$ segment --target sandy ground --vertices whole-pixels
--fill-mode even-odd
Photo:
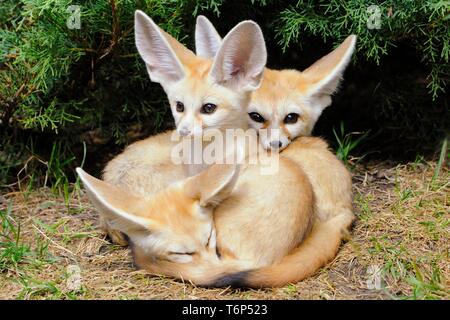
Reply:
[[[133,267],[128,249],[115,246],[109,243],[97,227],[97,215],[82,190],[74,191],[68,202],[48,189],[4,194],[0,196],[1,229],[0,234],[0,299],[7,299],[446,299],[450,299],[449,214],[450,177],[448,168],[442,168],[438,176],[433,179],[437,165],[432,162],[419,162],[402,165],[387,163],[358,165],[354,170],[354,207],[358,217],[350,239],[343,244],[336,258],[312,277],[304,281],[281,288],[259,290],[207,289],[140,271]]]

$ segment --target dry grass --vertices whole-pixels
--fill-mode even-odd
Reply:
[[[302,282],[281,288],[260,290],[202,289],[189,284],[147,274],[133,268],[128,249],[111,245],[96,228],[96,213],[81,191],[74,192],[68,208],[63,200],[46,189],[28,193],[10,193],[0,197],[1,222],[0,243],[0,298],[5,299],[274,299],[388,299],[393,298],[450,299],[449,224],[449,168],[444,168],[436,179],[432,180],[436,163],[419,163],[394,166],[385,163],[357,168],[354,176],[355,210],[359,217],[354,229],[352,239],[345,243],[334,261],[314,276]],[[81,289],[75,290],[68,288],[68,267],[72,265],[81,268]],[[381,270],[381,288],[372,288],[370,279],[376,279],[367,272],[373,268]]]

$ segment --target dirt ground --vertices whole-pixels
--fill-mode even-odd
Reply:
[[[47,189],[28,192],[17,192],[0,195],[1,228],[0,233],[0,299],[446,299],[450,299],[449,216],[450,177],[448,168],[443,167],[437,176],[435,162],[418,161],[413,163],[399,165],[386,162],[382,163],[358,165],[354,170],[354,207],[358,217],[350,239],[343,244],[336,258],[314,276],[304,281],[281,288],[259,290],[207,289],[140,271],[134,269],[128,249],[115,246],[109,243],[97,227],[97,215],[81,188],[76,188],[68,200]]]

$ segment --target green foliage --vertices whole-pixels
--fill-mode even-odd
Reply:
[[[342,91],[342,102],[335,98],[334,105],[354,104],[352,98],[371,102],[374,122],[384,126],[388,134],[407,140],[413,134],[426,145],[442,138],[442,128],[447,126],[442,113],[449,109],[444,87],[449,85],[450,63],[449,1],[370,1],[362,0],[340,1],[321,1],[301,0],[295,1],[256,0],[244,1],[203,0],[79,0],[2,0],[0,7],[0,168],[0,187],[56,185],[59,192],[67,194],[67,181],[74,181],[73,169],[87,156],[87,166],[95,166],[96,170],[129,142],[172,127],[173,123],[164,93],[160,86],[149,81],[147,71],[135,48],[134,39],[134,10],[140,9],[148,13],[161,27],[192,48],[195,15],[206,14],[223,35],[238,22],[245,19],[254,19],[261,25],[268,45],[270,62],[286,67],[301,69],[308,57],[319,58],[325,43],[336,45],[351,33],[358,34],[355,75],[352,82],[357,89]],[[371,14],[366,8],[376,3],[381,11],[381,28],[369,30],[366,26]],[[74,13],[67,9],[72,5],[80,5],[80,29],[68,27]],[[409,60],[394,54],[399,47],[410,56],[417,57],[417,64],[408,66]],[[345,120],[351,131],[366,131],[367,121],[358,122],[364,129]],[[334,136],[330,129],[343,118],[338,115],[329,126],[329,136]],[[403,66],[402,73],[389,67],[398,64]],[[354,105],[363,114],[362,101]],[[297,60],[299,46],[306,49]],[[344,87],[352,88],[350,78]]]
[[[126,118],[137,119],[151,110],[149,94],[137,100],[132,91],[149,87],[147,75],[134,47],[133,18],[134,10],[139,8],[152,13],[152,17],[171,33],[180,38],[182,27],[182,17],[184,5],[182,1],[169,1],[169,5],[159,1],[146,1],[140,6],[136,6],[135,1],[81,1],[80,29],[69,29],[67,23],[72,13],[67,9],[73,2],[69,0],[23,0],[18,4],[14,1],[9,1],[4,4],[1,21],[7,21],[1,25],[0,36],[0,60],[3,64],[3,70],[0,74],[0,82],[8,84],[0,94],[0,102],[3,107],[2,119],[24,129],[50,130],[56,133],[60,130],[70,130],[74,125],[86,128],[95,127],[103,123],[116,139],[121,139],[125,128],[120,129],[114,125]]]
[[[20,237],[20,225],[16,226],[15,222],[11,219],[11,210],[12,208],[10,204],[6,210],[0,210],[0,221],[1,225],[0,234],[0,272],[10,269],[14,269],[29,255],[31,251],[30,247],[26,244],[22,243]]]
[[[335,136],[337,144],[336,153],[337,157],[348,165],[351,152],[360,145],[363,140],[368,136],[369,132],[363,133],[358,133],[354,132],[346,133],[345,130],[344,123],[341,121],[339,133],[338,131],[337,133],[333,127],[333,132]],[[355,140],[354,136],[359,136]]]
[[[412,48],[416,49],[423,62],[430,68],[427,86],[434,99],[445,92],[444,87],[449,84],[450,65],[449,61],[450,51],[450,31],[449,16],[450,1],[437,0],[419,1],[404,0],[400,1],[368,1],[362,0],[342,1],[338,0],[324,1],[298,0],[294,6],[289,6],[280,13],[280,19],[277,25],[277,35],[279,39],[279,43],[286,51],[292,42],[299,42],[304,33],[317,35],[324,39],[332,39],[337,45],[348,35],[353,33],[358,35],[357,52],[368,60],[372,60],[379,64],[382,57],[389,54],[399,41],[408,42]],[[379,28],[373,24],[376,17],[380,22]],[[377,5],[379,11],[369,9],[371,5]],[[372,22],[372,28],[368,27]]]
[[[210,11],[214,13],[215,15],[219,16],[220,14],[220,8],[224,1],[222,0],[198,0],[193,11],[193,17],[197,16],[199,12],[204,11]]]
[[[152,18],[166,30],[181,40],[186,38],[184,18],[189,17],[193,6],[200,5],[195,2],[175,1],[140,1],[122,0],[102,1],[90,0],[77,2],[81,9],[80,29],[69,28],[68,23],[73,12],[67,9],[74,3],[69,0],[26,0],[20,1],[9,0],[2,2],[0,12],[0,83],[7,84],[0,89],[0,131],[10,138],[1,142],[0,155],[1,184],[14,181],[3,178],[18,170],[29,158],[37,153],[45,155],[40,160],[48,165],[47,172],[40,170],[40,174],[52,179],[51,184],[64,186],[66,178],[60,169],[53,166],[68,165],[63,161],[56,163],[54,148],[48,148],[48,142],[35,137],[59,139],[58,145],[61,150],[57,156],[73,160],[70,146],[86,141],[99,145],[111,143],[124,144],[137,131],[142,135],[156,132],[167,127],[168,109],[165,105],[165,98],[160,86],[150,83],[145,67],[136,51],[134,43],[134,10],[139,9],[152,13]],[[11,158],[11,152],[17,142],[29,146]],[[49,172],[58,176],[48,177]]]
[[[23,234],[21,231],[21,226],[20,222],[14,220],[12,216],[12,203],[10,202],[5,210],[0,209],[0,272],[4,272],[11,270],[19,274],[23,274],[25,267],[37,269],[46,264],[54,262],[54,259],[49,256],[48,249],[49,241],[38,236],[34,238],[33,245],[28,244],[23,238]]]

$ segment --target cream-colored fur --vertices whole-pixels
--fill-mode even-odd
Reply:
[[[351,192],[351,178],[349,172],[336,156],[329,151],[326,143],[317,138],[304,138],[296,141],[294,139],[300,136],[306,136],[310,134],[322,110],[331,103],[331,95],[337,88],[338,84],[354,50],[356,37],[351,35],[337,48],[332,52],[319,60],[303,72],[292,70],[265,70],[261,87],[253,93],[248,113],[256,112],[264,117],[265,123],[257,123],[250,119],[250,125],[256,129],[279,129],[282,148],[272,148],[270,144],[270,137],[261,136],[260,141],[263,146],[274,151],[289,147],[281,153],[293,160],[302,167],[307,174],[313,186],[316,199],[318,217],[323,220],[344,212],[352,217]],[[197,53],[206,57],[213,55],[221,39],[214,27],[204,16],[199,16],[197,20],[196,35],[196,45]],[[293,124],[284,124],[283,120],[290,113],[300,114],[297,122]],[[292,140],[295,141],[291,147],[289,144]],[[204,39],[209,39],[206,44]]]
[[[243,21],[230,31],[221,44],[214,59],[205,59],[198,57],[162,30],[143,12],[137,11],[135,17],[136,46],[147,67],[151,80],[161,84],[168,96],[178,133],[187,138],[201,139],[211,129],[248,128],[245,113],[251,94],[260,84],[266,60],[266,50],[262,33],[258,25],[251,21]],[[146,177],[140,170],[148,170],[148,175],[155,174],[155,186],[150,190],[159,190],[175,179],[185,177],[184,173],[190,176],[202,170],[207,166],[191,164],[180,166],[172,165],[170,150],[167,146],[174,146],[169,132],[159,137],[151,138],[128,148],[124,155],[120,155],[108,164],[104,172],[104,179],[116,185],[123,185],[131,182],[136,184],[137,192],[144,190],[150,191]],[[126,241],[119,232],[112,230],[106,220],[101,219],[101,224],[115,243],[125,245]],[[213,112],[205,114],[202,110],[209,103],[217,107]],[[146,156],[149,158],[140,162],[140,156]],[[183,110],[176,108],[181,102]],[[148,166],[149,162],[157,165],[153,167]],[[152,155],[156,149],[159,155]]]
[[[254,168],[250,170],[247,166],[238,180],[237,191],[218,207],[214,216],[216,226],[218,251],[223,255],[221,260],[212,257],[197,259],[181,265],[175,261],[155,264],[148,257],[148,253],[140,246],[134,246],[136,262],[150,271],[187,278],[201,285],[276,286],[300,280],[313,273],[335,256],[342,238],[354,218],[351,207],[351,183],[350,176],[345,168],[327,148],[326,144],[318,138],[305,138],[298,139],[283,151],[279,175],[267,180],[259,178]],[[170,153],[169,133],[150,138],[129,147],[125,152],[109,163],[105,170],[104,178],[113,184],[144,197],[179,180],[183,175],[183,171],[163,159]],[[309,180],[314,190],[316,212],[314,226],[311,232],[299,246],[301,238],[307,234],[305,215],[291,216],[283,221],[285,210],[292,214],[297,206],[303,210],[308,207],[308,201],[304,201],[303,208],[292,196],[304,197],[308,193]],[[313,83],[324,83],[318,78],[314,78]],[[298,165],[302,167],[308,177],[307,180]],[[291,239],[287,242],[281,241],[281,237]],[[289,234],[302,235],[299,239]],[[242,185],[250,187],[243,192]],[[332,68],[334,64],[325,64]],[[281,247],[275,244],[280,241]],[[192,236],[197,237],[193,231]]]
[[[261,134],[260,141],[265,149],[280,150],[286,148],[292,140],[299,136],[309,136],[322,111],[331,104],[331,96],[337,89],[345,69],[349,63],[352,54],[355,48],[356,36],[350,35],[343,43],[330,53],[317,61],[307,69],[301,72],[293,69],[279,70],[266,69],[264,73],[260,88],[254,92],[248,110],[249,116],[253,114],[253,118],[249,117],[249,125],[256,130],[267,129],[269,134]],[[214,55],[222,40],[213,26],[206,17],[200,15],[197,19],[196,32],[196,50],[198,55],[208,58]],[[294,115],[295,121],[288,121],[288,115]],[[259,123],[252,118],[263,120]]]
[[[174,183],[161,191],[143,197],[134,192],[134,186],[129,189],[118,187],[90,176],[80,169],[76,169],[92,202],[111,227],[124,233],[129,237],[132,245],[136,264],[149,270],[193,281],[202,285],[214,285],[214,277],[231,272],[270,266],[280,261],[302,242],[309,232],[313,222],[313,196],[309,181],[297,165],[290,160],[282,157],[279,162],[280,170],[278,175],[261,175],[260,165],[245,164],[237,168],[233,165],[214,165],[197,175]],[[207,271],[210,267],[219,274],[212,274]],[[216,254],[216,244],[221,260]],[[274,158],[268,156],[267,162]]]
[[[258,88],[260,84],[267,57],[263,35],[258,25],[252,21],[244,21],[235,26],[224,38],[215,55],[212,59],[204,59],[195,55],[162,30],[146,15],[142,11],[137,11],[135,17],[135,35],[137,48],[147,67],[151,80],[160,83],[166,92],[179,135],[186,138],[202,139],[205,146],[209,144],[205,138],[214,130],[222,130],[240,128],[247,128],[248,124],[243,112],[248,105],[252,91]],[[201,163],[200,165],[186,164],[186,170],[189,175],[193,175],[204,169],[208,165]]]

